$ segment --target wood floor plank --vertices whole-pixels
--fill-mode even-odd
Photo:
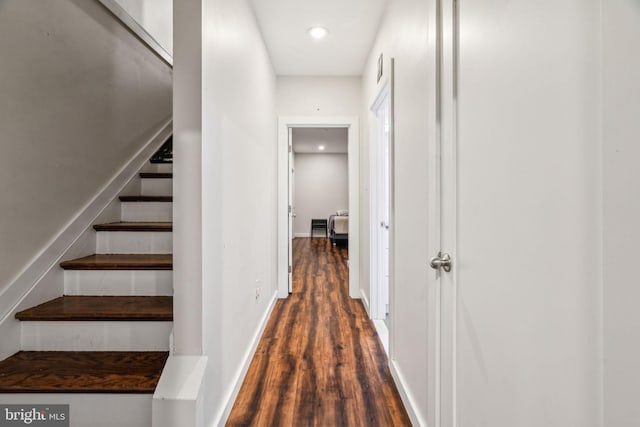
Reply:
[[[96,224],[92,227],[97,231],[111,231],[115,232],[119,231],[150,232],[172,232],[172,222],[114,222],[110,223]]]
[[[168,352],[89,352],[55,351],[42,352],[36,351],[22,351],[0,362],[0,393],[153,393],[159,380],[161,372],[168,357]]]
[[[173,321],[173,298],[169,296],[62,296],[34,307],[16,313],[15,317],[22,321]]]
[[[173,177],[173,173],[169,172],[141,172],[140,175],[141,178],[150,179],[172,179]]]
[[[172,254],[96,254],[72,260],[64,261],[60,265],[63,269],[76,270],[171,270],[173,265],[172,262]]]
[[[173,196],[151,196],[137,195],[135,196],[119,196],[119,200],[123,202],[173,202]]]
[[[361,302],[348,297],[347,249],[330,245],[329,239],[294,239],[293,292],[288,299],[278,301],[257,348],[256,353],[227,422],[226,426],[329,426],[333,427],[348,426],[410,426],[411,424],[389,371],[386,355],[372,323],[368,318]]]

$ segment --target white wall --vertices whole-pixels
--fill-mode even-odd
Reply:
[[[2,61],[0,84],[0,125],[3,143],[0,159],[0,183],[3,209],[0,218],[0,294],[4,293],[24,269],[66,226],[171,115],[172,89],[172,71],[98,3],[67,0],[39,3],[11,0],[2,3],[0,17],[0,54]]]
[[[335,214],[337,210],[343,210],[348,209],[348,158],[346,154],[309,154],[295,153],[295,179],[294,202],[296,216],[294,226],[294,234],[298,237],[308,237],[310,233],[311,218],[327,219],[330,214]],[[313,235],[320,236],[320,232],[316,230]]]
[[[359,116],[361,101],[360,77],[300,77],[278,76],[277,81],[277,115],[282,116]]]
[[[391,225],[395,238],[395,300],[397,310],[392,316],[392,355],[396,369],[406,381],[401,386],[416,404],[414,408],[422,418],[427,416],[428,384],[434,380],[428,373],[427,335],[428,319],[427,278],[428,242],[427,227],[429,216],[427,193],[429,172],[427,156],[429,73],[427,60],[427,2],[417,0],[391,1],[376,42],[372,49],[362,77],[361,117],[363,116],[360,158],[361,208],[361,289],[366,298],[370,297],[369,280],[369,240],[370,228],[369,167],[370,161],[369,138],[371,122],[370,108],[383,84],[389,78],[390,58],[396,57],[395,102],[395,220]],[[384,54],[384,77],[377,83],[377,63],[380,52]]]
[[[604,147],[603,177],[604,229],[604,426],[634,426],[640,418],[640,406],[637,401],[637,390],[640,383],[640,347],[638,336],[640,329],[640,312],[637,307],[640,296],[637,255],[640,238],[640,200],[638,191],[640,180],[640,146],[639,142],[640,130],[640,55],[638,45],[640,38],[640,4],[633,0],[616,0],[603,2],[604,78],[604,119],[603,123]]]
[[[174,58],[176,77],[176,110],[175,121],[177,141],[174,169],[174,185],[192,188],[192,197],[180,199],[174,231],[178,245],[196,258],[176,260],[176,277],[190,267],[200,271],[202,277],[194,276],[195,283],[176,282],[176,294],[180,299],[174,309],[178,319],[174,333],[181,352],[198,352],[199,339],[208,361],[202,391],[205,425],[223,423],[232,402],[234,387],[240,385],[242,371],[248,364],[251,350],[275,297],[277,241],[276,212],[276,154],[275,75],[248,1],[213,0],[205,3],[194,1],[176,3],[176,54]],[[190,22],[206,22],[200,35],[198,25],[190,26]],[[193,298],[197,299],[202,298],[195,309],[188,304]],[[201,236],[203,243],[189,241],[192,236]],[[260,296],[256,298],[256,289],[260,287]]]
[[[173,0],[116,0],[119,5],[135,20],[170,54],[173,55]]]

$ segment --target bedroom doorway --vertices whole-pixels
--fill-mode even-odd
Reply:
[[[348,250],[348,265],[349,297],[360,298],[359,277],[358,188],[359,165],[358,146],[358,120],[353,117],[292,117],[280,117],[278,127],[278,297],[287,298],[292,289],[291,275],[292,267],[290,255],[294,237],[311,236],[312,232],[325,238],[325,232],[320,225],[320,230],[312,230],[311,220],[326,219],[326,236],[329,237],[331,215],[349,212],[338,221],[346,224],[347,232],[337,237],[345,240]],[[340,164],[346,166],[346,171],[342,172],[347,177],[346,194],[346,207],[344,197],[340,201],[305,209],[296,202],[295,194],[302,194],[304,199],[313,199],[313,184],[319,184],[313,180],[313,168],[324,168],[323,172],[332,167],[341,168]],[[334,158],[332,162],[333,166],[322,166],[313,161],[318,152],[334,151],[326,145],[309,139],[314,135],[337,135],[341,134],[346,136],[346,153],[333,153],[347,157],[340,159]],[[315,153],[303,153],[304,148],[294,149],[295,134],[300,134],[302,141],[307,140],[307,150],[315,150]],[[307,178],[301,177],[300,167],[305,167],[305,163],[310,164],[316,163],[309,171]],[[330,180],[333,175],[329,174],[323,179]],[[311,182],[302,183],[301,178]],[[312,188],[308,193],[304,188]],[[319,145],[324,145],[324,149],[320,149]]]

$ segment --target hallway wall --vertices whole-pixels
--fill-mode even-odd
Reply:
[[[202,65],[202,283],[202,311],[203,349],[209,360],[204,386],[205,418],[209,422],[223,421],[231,407],[244,368],[248,367],[252,350],[276,296],[277,238],[276,206],[277,198],[275,76],[270,60],[252,11],[246,0],[212,0],[203,4]]]
[[[640,407],[637,400],[637,390],[640,383],[640,345],[638,339],[640,328],[640,312],[637,307],[640,296],[638,265],[638,245],[640,241],[640,166],[640,119],[640,51],[638,45],[640,38],[640,3],[633,0],[611,0],[603,2],[603,49],[604,69],[603,127],[604,145],[603,150],[604,258],[604,426],[632,426],[640,419]]]
[[[359,116],[361,94],[360,77],[347,76],[341,77],[293,76],[277,76],[277,100],[276,111],[279,116]]]
[[[362,79],[362,122],[360,183],[361,187],[361,291],[370,300],[370,245],[369,240],[370,230],[369,165],[370,161],[369,136],[372,122],[370,109],[379,91],[390,76],[390,58],[396,58],[395,97],[395,218],[391,224],[395,237],[395,305],[400,308],[392,317],[392,364],[404,381],[398,386],[403,388],[405,405],[409,408],[407,398],[411,401],[414,412],[414,423],[427,418],[428,384],[434,382],[428,369],[427,336],[429,302],[427,293],[428,273],[425,261],[429,258],[427,232],[429,213],[426,196],[429,174],[427,155],[428,115],[429,71],[427,57],[429,49],[427,37],[428,2],[417,0],[390,1],[390,3],[376,41],[367,60]],[[383,77],[377,82],[378,56],[384,54]]]

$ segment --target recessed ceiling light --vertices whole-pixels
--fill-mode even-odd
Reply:
[[[319,144],[318,149],[321,151],[325,150],[325,146],[324,145],[320,145]]]
[[[324,27],[316,26],[317,27],[312,27],[307,30],[308,34],[312,37],[316,39],[321,39],[327,36],[329,31],[325,28]]]

